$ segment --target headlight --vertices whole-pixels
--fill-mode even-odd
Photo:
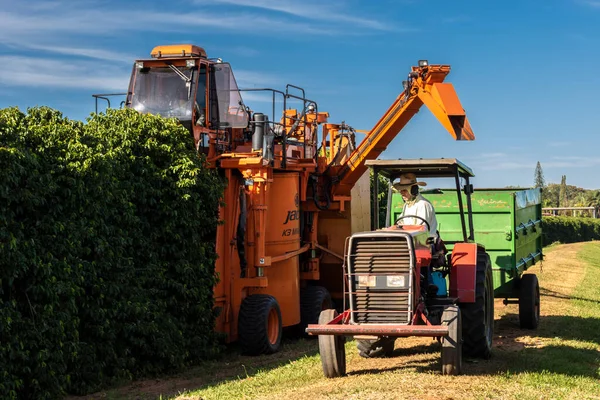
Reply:
[[[403,275],[390,275],[388,276],[387,277],[387,287],[404,287],[405,285],[405,276]]]
[[[361,287],[376,287],[376,276],[371,276],[359,275],[358,278],[358,286]]]

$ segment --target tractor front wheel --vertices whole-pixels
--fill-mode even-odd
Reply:
[[[243,301],[240,308],[238,322],[238,328],[239,340],[242,352],[249,355],[272,354],[279,350],[282,336],[282,320],[280,308],[277,301],[273,296],[262,294],[257,294],[246,297]]]
[[[523,274],[520,282],[519,305],[519,320],[521,328],[530,329],[535,329],[538,327],[540,315],[540,293],[538,280],[536,274]]]
[[[492,350],[494,315],[494,290],[491,263],[489,255],[484,251],[479,250],[477,256],[475,298],[475,303],[462,303],[460,306],[462,317],[463,349],[465,355],[477,358],[490,359]]]
[[[346,375],[346,365],[345,342],[344,336],[336,335],[318,335],[319,347],[319,351],[321,359],[323,372],[327,378],[332,378]],[[321,311],[318,322],[319,325],[325,325],[335,318],[338,314],[334,308]]]
[[[441,320],[441,324],[448,327],[449,332],[448,336],[443,337],[441,341],[442,347],[441,353],[442,375],[459,375],[462,370],[462,325],[460,308],[455,305],[451,305],[444,308]]]

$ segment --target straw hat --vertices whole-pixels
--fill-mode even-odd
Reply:
[[[399,191],[404,190],[410,190],[410,187],[414,185],[425,186],[426,186],[426,183],[424,182],[417,181],[416,176],[414,173],[405,173],[400,176],[400,181],[393,184],[394,188]]]

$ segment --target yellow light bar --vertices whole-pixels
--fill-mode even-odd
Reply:
[[[152,50],[151,55],[153,58],[174,57],[207,57],[206,53],[204,49],[198,46],[189,44],[177,44],[173,45],[165,45],[157,46]]]

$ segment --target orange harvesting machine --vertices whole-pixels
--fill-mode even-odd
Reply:
[[[239,341],[243,351],[249,354],[273,353],[279,349],[284,327],[298,326],[303,331],[308,324],[316,323],[322,310],[343,302],[342,270],[345,239],[351,234],[351,189],[367,171],[365,161],[376,159],[424,103],[455,140],[474,140],[473,132],[452,84],[443,82],[450,70],[449,65],[430,65],[424,59],[411,69],[399,95],[358,146],[354,145],[356,130],[344,123],[329,123],[329,113],[318,109],[317,102],[307,98],[303,89],[289,84],[284,90],[238,88],[231,65],[219,59],[208,58],[204,49],[193,44],[155,46],[149,59],[135,60],[124,106],[143,112],[177,118],[190,132],[199,153],[205,154],[210,168],[216,168],[228,180],[219,217],[225,222],[217,227],[216,247],[218,255],[215,270],[219,280],[214,289],[215,306],[220,310],[215,329],[225,334],[227,342]],[[254,112],[243,103],[242,92],[259,92],[272,96],[272,113]],[[275,117],[275,103],[281,107],[281,116]],[[296,109],[289,108],[290,103],[300,104]]]

